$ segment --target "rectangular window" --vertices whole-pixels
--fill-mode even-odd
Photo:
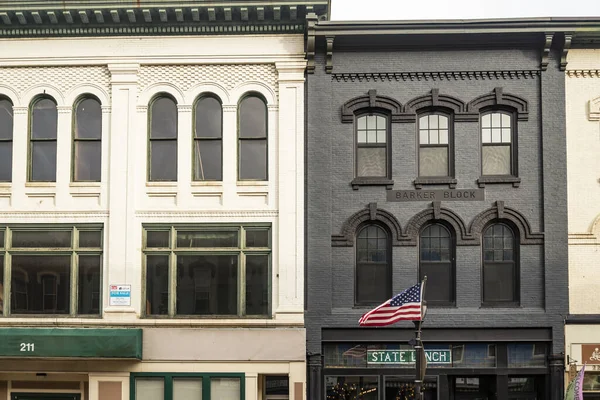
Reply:
[[[244,374],[207,374],[185,373],[166,374],[156,373],[133,373],[131,379],[131,385],[133,389],[133,400],[139,400],[241,400],[245,397]]]
[[[270,312],[271,256],[270,233],[270,225],[258,225],[246,226],[234,225],[212,226],[149,226],[145,226],[144,237],[145,283],[145,315],[150,316],[233,316],[237,317],[252,316],[268,316]]]
[[[32,227],[12,227],[0,228],[0,238],[3,242],[0,246],[0,286],[6,285],[11,298],[3,299],[4,290],[0,290],[0,307],[5,315],[26,314],[59,315],[99,315],[101,300],[100,292],[102,271],[102,226],[55,226],[49,227],[40,226]],[[4,282],[3,277],[10,272],[10,282]],[[4,238],[7,233],[8,240],[4,249]]]

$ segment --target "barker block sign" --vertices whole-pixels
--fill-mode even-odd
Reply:
[[[387,201],[392,202],[423,201],[481,201],[485,200],[484,189],[457,189],[435,190],[405,190],[387,191]]]
[[[583,363],[592,364],[600,364],[600,344],[582,344],[582,359]]]
[[[127,284],[128,285],[109,285],[109,306],[131,306],[131,285]]]
[[[416,355],[414,350],[367,350],[367,364],[415,364],[416,360]],[[443,349],[425,349],[425,356],[428,364],[452,364],[452,357],[451,350]]]

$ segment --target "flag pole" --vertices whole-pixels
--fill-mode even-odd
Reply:
[[[425,301],[424,301],[427,276],[424,276],[421,286],[421,319],[417,321],[414,321],[415,329],[415,355],[416,361],[415,365],[416,369],[415,374],[415,400],[423,400],[422,386],[425,376],[426,362],[423,346],[421,339],[421,331],[422,323],[424,319],[426,310]]]

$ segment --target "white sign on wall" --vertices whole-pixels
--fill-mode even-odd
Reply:
[[[131,306],[131,285],[127,284],[128,285],[116,285],[112,284],[114,285],[109,285],[109,306]]]

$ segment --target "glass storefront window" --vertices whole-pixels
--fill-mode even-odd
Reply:
[[[547,347],[546,344],[540,343],[509,343],[507,346],[507,353],[508,367],[516,368],[529,367],[546,367],[546,351]]]
[[[376,376],[325,376],[326,392],[326,400],[379,400],[379,378]]]
[[[586,371],[584,376],[583,391],[591,391],[600,392],[600,372],[588,372]]]
[[[496,367],[496,344],[478,343],[468,343],[470,344],[452,345],[453,367],[466,368],[492,368]]]
[[[414,400],[414,377],[402,376],[385,376],[385,387],[384,391],[385,395],[385,400]],[[422,389],[424,396],[424,400],[437,400],[437,377],[426,377]]]
[[[210,374],[192,373],[132,373],[133,385],[133,395],[132,399],[139,400],[242,400],[244,391],[244,374],[215,374],[216,376]]]

